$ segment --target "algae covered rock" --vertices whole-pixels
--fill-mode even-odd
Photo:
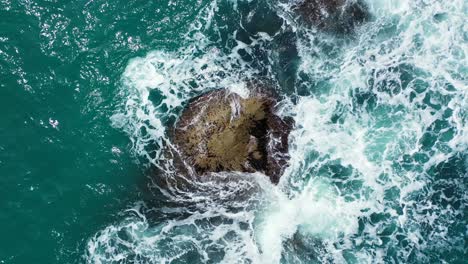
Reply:
[[[244,99],[237,94],[231,93],[226,90],[216,90],[202,95],[191,100],[182,113],[174,130],[174,141],[177,146],[184,161],[194,169],[196,173],[200,175],[211,172],[231,171],[252,172],[260,171],[269,176],[273,182],[277,183],[288,161],[288,136],[292,126],[292,121],[282,119],[274,113],[276,101],[272,96],[259,93]]]
[[[366,5],[362,1],[354,0],[299,0],[292,8],[295,13],[307,24],[322,30],[336,32],[346,33],[351,31],[358,25],[363,23],[368,19],[369,15]]]

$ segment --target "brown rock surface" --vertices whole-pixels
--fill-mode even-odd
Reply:
[[[273,97],[259,93],[245,99],[234,93],[230,93],[226,90],[216,90],[202,95],[191,100],[184,110],[178,121],[174,130],[174,141],[178,147],[183,159],[200,175],[210,172],[233,171],[251,172],[260,171],[269,176],[273,183],[277,183],[288,162],[288,136],[292,126],[292,120],[283,120],[274,113],[276,101]]]
[[[296,12],[303,21],[310,25],[326,31],[343,32],[348,32],[353,30],[358,25],[367,20],[369,16],[367,8],[361,1],[347,0],[302,0],[293,6],[293,11]]]

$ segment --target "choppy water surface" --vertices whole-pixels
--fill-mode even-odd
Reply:
[[[466,218],[468,163],[467,15],[468,4],[463,0],[443,1],[367,0],[370,19],[350,34],[320,32],[304,25],[292,15],[288,1],[177,1],[146,3],[135,1],[95,1],[69,3],[21,1],[17,4],[0,0],[0,9],[21,28],[18,32],[7,28],[9,21],[1,22],[0,41],[0,71],[10,78],[0,83],[7,95],[13,94],[12,86],[21,86],[21,97],[30,98],[38,95],[36,104],[47,104],[40,118],[30,120],[56,132],[61,146],[77,159],[80,166],[70,165],[71,174],[91,182],[90,194],[62,179],[57,188],[68,188],[82,196],[79,206],[71,208],[76,225],[44,228],[61,231],[50,261],[101,263],[463,263],[468,258],[466,246],[467,226]],[[282,98],[280,115],[293,116],[296,126],[290,137],[290,164],[277,187],[261,174],[222,173],[216,178],[195,182],[176,172],[166,150],[173,147],[167,133],[188,99],[201,93],[223,87],[244,95],[249,93],[244,82],[249,78],[269,79]],[[18,249],[12,246],[0,263],[26,258],[12,252]],[[39,32],[38,42],[18,41],[27,31]],[[72,97],[66,106],[53,104],[54,100],[64,100],[61,96]],[[90,146],[81,152],[86,159],[73,146],[85,142]],[[68,214],[59,214],[57,222],[66,221]],[[179,188],[178,182],[185,182],[191,188]],[[85,137],[80,141],[66,138]]]

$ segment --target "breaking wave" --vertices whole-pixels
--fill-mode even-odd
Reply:
[[[149,190],[155,194],[153,199],[136,203],[121,213],[121,221],[105,227],[88,241],[85,257],[88,263],[317,263],[450,262],[461,261],[466,253],[466,220],[464,214],[467,202],[468,132],[467,118],[468,100],[466,57],[468,31],[466,20],[468,8],[464,0],[436,1],[375,0],[366,2],[372,18],[349,36],[318,32],[303,25],[291,13],[290,4],[282,2],[214,0],[200,5],[198,14],[184,36],[184,48],[178,50],[158,49],[142,57],[132,59],[122,76],[121,105],[112,118],[112,124],[128,134],[136,157],[148,170]],[[277,187],[259,173],[220,173],[215,177],[196,182],[176,172],[168,152],[175,151],[168,136],[168,130],[189,98],[217,88],[227,88],[242,95],[249,94],[245,81],[254,78],[268,79],[282,97],[280,115],[294,117],[296,126],[290,136],[290,164]],[[178,187],[179,181],[190,182],[190,192]]]

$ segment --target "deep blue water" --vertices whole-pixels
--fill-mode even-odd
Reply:
[[[0,263],[465,263],[468,258],[466,214],[468,174],[467,2],[463,0],[446,1],[426,0],[367,0],[368,20],[351,32],[343,33],[320,30],[306,25],[291,10],[291,2],[255,0],[114,1],[0,0],[0,130],[0,224],[1,228]],[[279,114],[293,117],[296,125],[290,136],[289,166],[278,185],[272,185],[264,175],[221,173],[217,179],[189,183],[190,191],[175,188],[184,175],[176,172],[164,149],[172,145],[168,132],[189,98],[214,89],[225,88],[243,95],[250,93],[245,83],[248,78],[267,80],[282,99]]]

